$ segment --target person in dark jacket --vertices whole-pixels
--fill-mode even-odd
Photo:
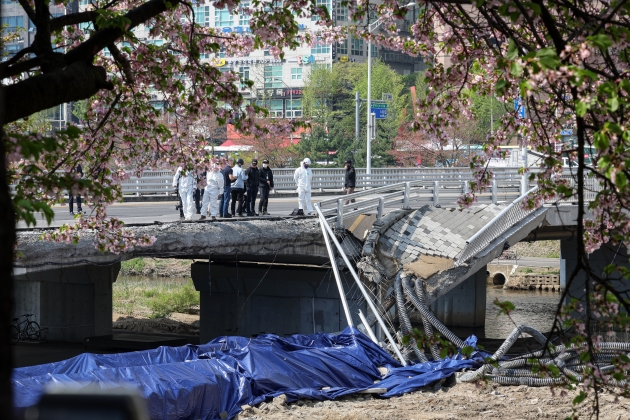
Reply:
[[[246,208],[247,216],[258,216],[259,214],[255,212],[255,204],[257,196],[260,179],[260,175],[259,170],[257,166],[257,160],[253,158],[251,165],[245,172],[247,176],[246,185],[246,192],[247,196],[246,201]]]
[[[345,180],[344,187],[346,190],[346,194],[351,194],[354,192],[356,184],[356,176],[355,169],[352,165],[351,159],[345,162]],[[355,199],[346,201],[346,205],[350,203],[350,202],[355,203]]]
[[[74,215],[74,202],[76,199],[77,207],[77,214],[85,213],[82,210],[82,203],[80,195],[73,196],[71,191],[69,193],[69,209],[70,215]],[[81,166],[82,165],[78,164],[72,168],[71,172],[79,175],[79,178],[82,178],[84,174]]]
[[[269,215],[267,210],[268,206],[269,194],[270,190],[274,188],[273,174],[271,169],[269,166],[269,162],[266,158],[262,163],[262,169],[258,171],[260,172],[259,190],[261,197],[259,203],[259,213],[265,215]]]

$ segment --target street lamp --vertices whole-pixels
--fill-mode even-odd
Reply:
[[[368,39],[368,71],[367,94],[367,162],[366,173],[371,175],[371,137],[372,127],[371,104],[371,57],[371,43]],[[371,24],[368,24],[368,33],[371,34],[373,30],[377,29],[383,22],[383,18],[380,18]],[[411,2],[401,7],[405,8],[415,6],[416,2]]]

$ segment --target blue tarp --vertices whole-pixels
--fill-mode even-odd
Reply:
[[[106,355],[85,354],[60,362],[15,369],[13,374],[14,404],[17,409],[35,405],[48,385],[57,384],[80,386],[89,383],[105,388],[117,387],[121,384],[137,388],[147,401],[151,419],[218,419],[220,413],[227,412],[230,418],[236,415],[244,404],[254,405],[277,395],[286,394],[288,402],[303,398],[322,400],[335,398],[374,387],[387,388],[386,397],[401,395],[451,375],[454,371],[476,366],[474,361],[457,358],[403,367],[387,353],[356,329],[348,328],[338,335],[320,333],[311,335],[296,335],[286,338],[270,335],[263,335],[250,339],[239,337],[221,337],[201,346],[163,347],[154,350]],[[388,366],[391,372],[378,383],[373,382],[381,379],[379,366]]]

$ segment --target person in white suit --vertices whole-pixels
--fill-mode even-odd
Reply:
[[[184,216],[184,220],[191,221],[192,219],[194,208],[193,192],[195,188],[195,181],[191,171],[185,171],[182,166],[179,166],[175,174],[173,180],[173,187],[178,188],[182,204],[182,208]]]
[[[213,221],[216,220],[216,217],[219,212],[219,205],[218,200],[219,194],[223,194],[224,186],[224,175],[220,172],[217,164],[213,163],[210,171],[206,176],[206,183],[201,210],[201,216],[199,220],[205,220],[207,212],[209,211]]]
[[[301,166],[294,171],[294,179],[297,185],[298,201],[298,215],[304,215],[304,211],[305,209],[310,216],[314,211],[311,202],[311,186],[312,172],[309,167],[311,163],[310,158],[306,158],[301,162]]]

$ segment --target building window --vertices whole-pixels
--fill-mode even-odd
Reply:
[[[316,5],[319,6],[325,6],[327,9],[328,13],[330,13],[330,0],[316,0]],[[319,15],[315,15],[310,19],[313,21],[319,21],[320,19]]]
[[[301,68],[292,68],[291,71],[291,80],[302,80],[302,70],[304,70],[300,67]]]
[[[331,52],[331,44],[317,44],[315,47],[311,48],[311,54],[326,54]],[[318,36],[318,42],[320,42],[320,38]]]
[[[241,79],[240,89],[242,90],[248,88],[248,86],[242,82],[250,81],[250,69],[249,65],[244,67],[239,67],[238,70],[239,75]]]
[[[249,8],[250,6],[250,2],[248,1],[244,1],[240,3],[240,8],[238,16],[239,20],[239,25],[242,26],[249,26],[249,24],[250,16],[242,11],[245,8]]]
[[[210,6],[194,6],[195,19],[195,23],[201,26],[207,27],[211,26],[210,21]]]
[[[371,56],[373,57],[377,57],[377,46],[375,44],[371,44]]]
[[[260,106],[268,109],[269,113],[269,117],[274,118],[282,118],[284,114],[283,111],[283,99],[265,99],[263,100],[258,100],[257,103]]]
[[[215,27],[229,27],[233,26],[233,16],[226,7],[225,9],[215,9]]]
[[[302,99],[287,99],[286,102],[286,112],[285,114],[287,118],[297,118],[302,116]]]
[[[25,43],[22,42],[14,44],[9,44],[5,45],[3,52],[4,52],[9,56],[13,56],[23,49],[24,48],[24,44]]]
[[[283,84],[282,83],[282,66],[265,66],[264,71],[264,85],[265,89],[282,88]]]
[[[352,55],[363,56],[364,54],[363,45],[363,41],[362,39],[358,39],[353,37],[352,39],[351,46],[351,53]]]
[[[341,1],[338,1],[336,10],[337,8],[336,18],[337,22],[347,22],[348,20],[348,7],[341,4]]]
[[[338,44],[337,51],[338,55],[347,55],[348,53],[348,40],[346,39],[342,41],[344,42],[339,42]]]
[[[12,32],[19,30],[24,30],[24,20],[23,16],[7,16],[1,18],[2,28],[3,31],[7,31]],[[8,27],[4,28],[6,24]]]

